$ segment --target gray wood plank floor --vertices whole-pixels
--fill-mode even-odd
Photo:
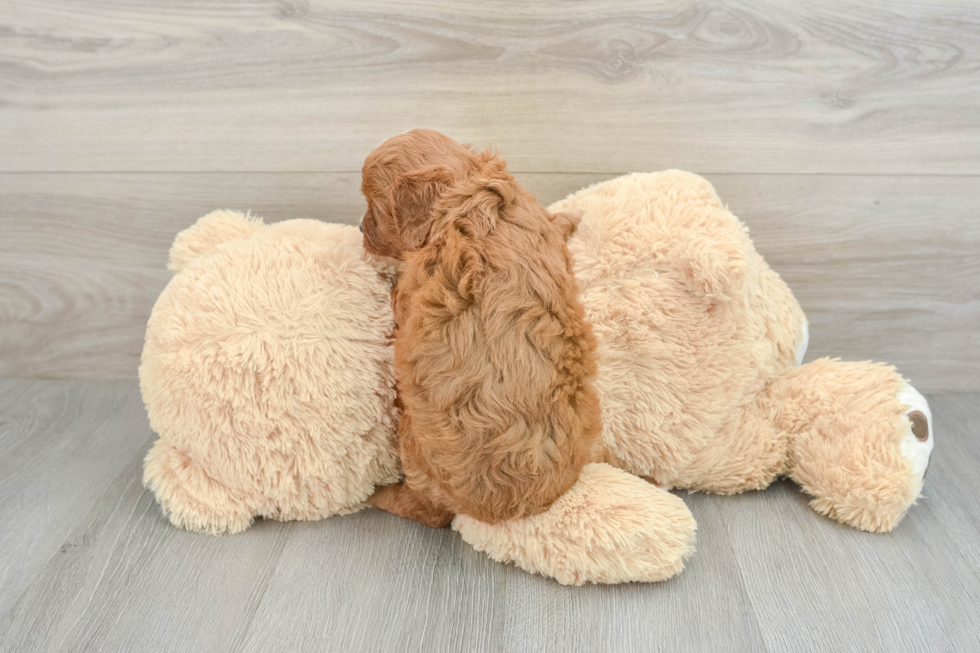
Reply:
[[[597,651],[980,651],[980,493],[977,394],[930,395],[940,425],[926,493],[895,532],[884,536],[857,532],[814,514],[795,485],[782,481],[766,491],[730,497],[682,495],[699,521],[698,549],[685,572],[667,583],[572,588],[492,562],[463,543],[454,531],[429,529],[375,510],[309,523],[260,522],[240,536],[213,537],[178,531],[164,519],[150,493],[140,486],[141,461],[152,439],[134,381],[0,381],[0,650],[5,651]]]

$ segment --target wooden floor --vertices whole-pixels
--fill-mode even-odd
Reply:
[[[980,651],[980,106],[980,4],[972,0],[705,0],[619,0],[476,2],[469,0],[3,0],[0,4],[0,650],[673,651]],[[135,379],[149,309],[167,282],[166,253],[176,233],[213,208],[249,209],[271,221],[302,217],[354,224],[363,210],[358,173],[365,154],[387,136],[418,126],[436,128],[464,142],[496,145],[517,177],[547,204],[583,186],[627,172],[682,168],[705,175],[750,230],[757,247],[794,290],[811,322],[810,355],[891,361],[933,400],[939,439],[924,498],[895,533],[883,536],[858,533],[815,515],[792,484],[731,498],[684,496],[699,522],[698,552],[682,576],[661,585],[569,588],[490,562],[449,531],[431,531],[372,510],[315,523],[260,523],[243,535],[216,539],[169,527],[141,483],[141,462],[152,440]]]
[[[164,519],[150,492],[140,485],[141,461],[153,437],[134,381],[4,381],[0,386],[0,651],[41,651],[519,651],[980,651],[980,453],[976,446],[979,394],[930,395],[934,412],[941,417],[925,495],[891,535],[857,532],[813,513],[794,484],[780,483],[766,491],[731,497],[682,495],[699,523],[697,551],[684,573],[667,583],[573,588],[493,562],[463,543],[455,531],[430,529],[376,510],[310,523],[259,522],[241,535],[214,537],[178,531]]]

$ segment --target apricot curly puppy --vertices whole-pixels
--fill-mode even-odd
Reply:
[[[550,214],[506,171],[506,163],[489,152],[478,154],[435,131],[414,130],[387,140],[368,156],[363,168],[362,191],[369,205],[362,222],[365,248],[370,252],[404,261],[393,295],[395,318],[395,371],[403,412],[397,436],[406,481],[379,489],[369,501],[378,507],[434,527],[446,526],[457,512],[490,523],[542,513],[577,480],[581,466],[601,456],[599,399],[591,384],[596,371],[594,337],[577,298],[577,288],[565,239],[576,229],[578,218]]]

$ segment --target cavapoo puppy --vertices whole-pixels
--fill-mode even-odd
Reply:
[[[392,299],[395,316],[395,371],[403,412],[398,432],[405,482],[380,488],[369,501],[378,507],[434,527],[446,526],[457,512],[492,524],[543,512],[576,481],[583,464],[602,458],[600,405],[591,383],[596,371],[595,339],[577,297],[577,287],[565,241],[578,225],[576,217],[550,214],[506,171],[506,163],[489,151],[479,154],[432,130],[414,130],[386,140],[368,156],[363,167],[362,191],[369,205],[361,226],[367,251],[403,261]]]

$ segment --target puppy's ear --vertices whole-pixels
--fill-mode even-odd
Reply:
[[[391,206],[402,237],[404,250],[415,250],[424,245],[428,237],[431,224],[431,213],[435,202],[441,192],[452,180],[452,173],[447,169],[439,165],[410,172],[402,176],[391,191]]]

